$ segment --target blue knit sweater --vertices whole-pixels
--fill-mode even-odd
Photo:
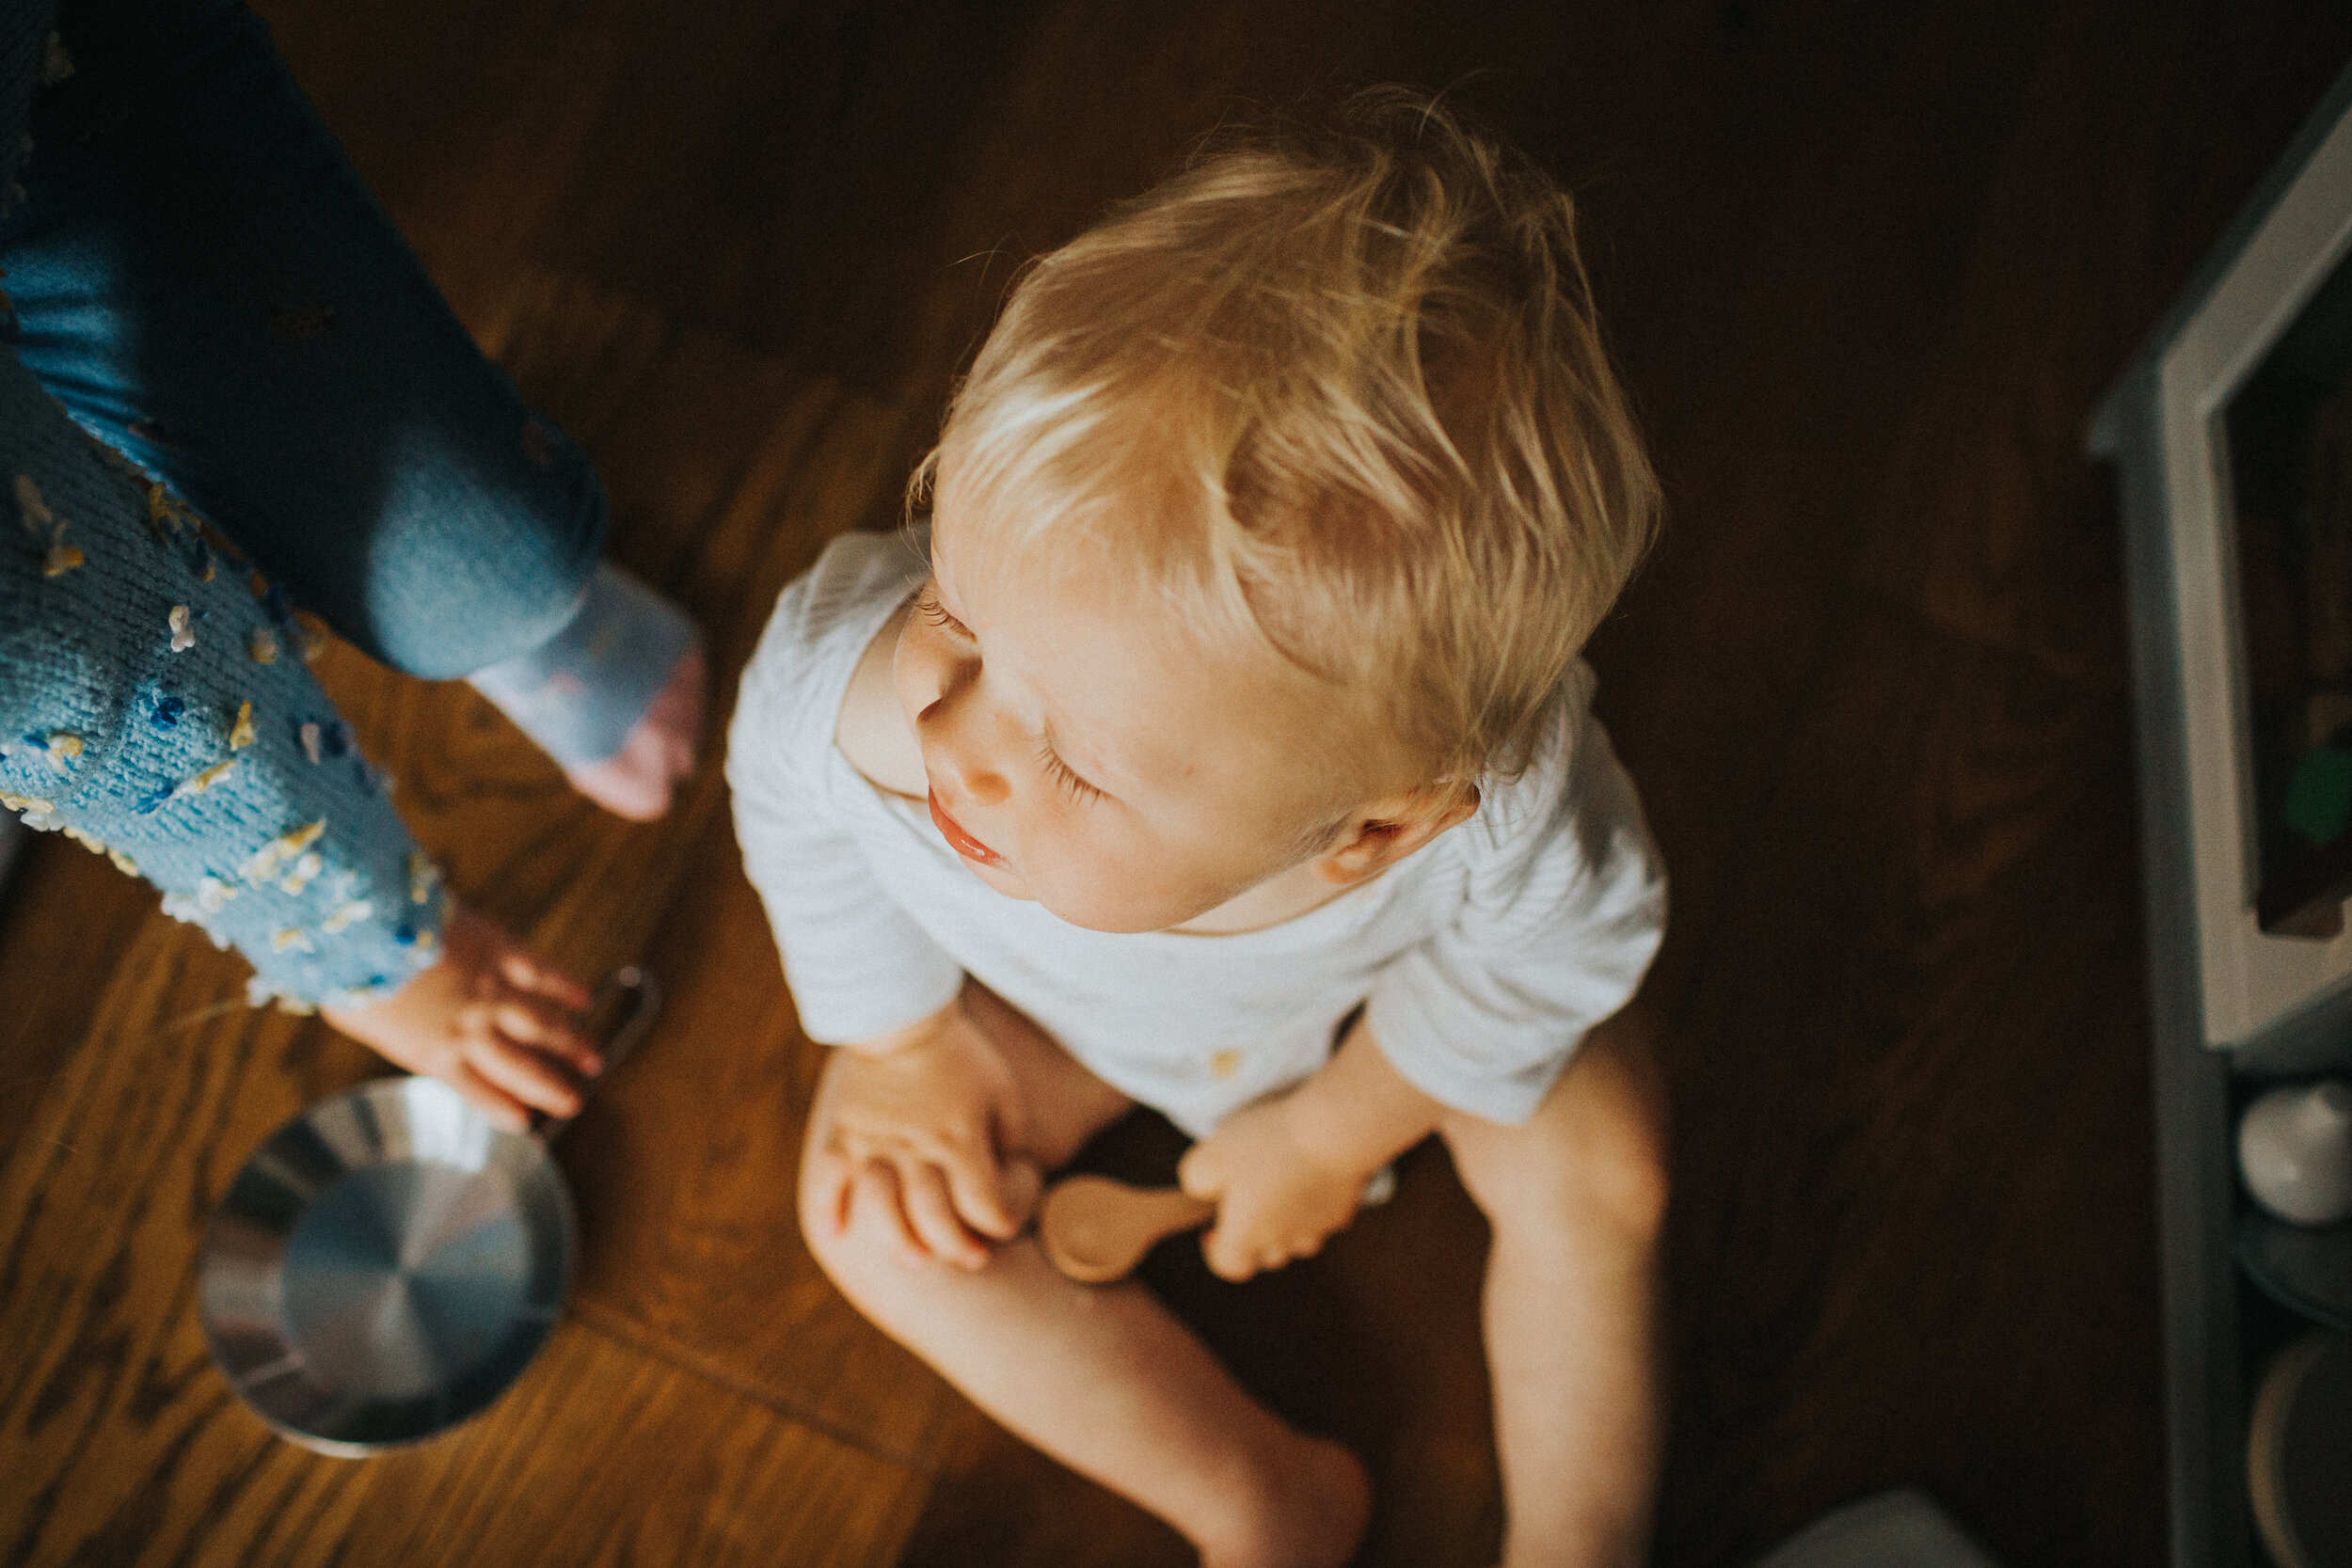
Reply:
[[[77,427],[12,355],[0,349],[0,802],[36,828],[62,831],[163,889],[165,910],[238,948],[254,965],[253,994],[298,1006],[358,1000],[395,987],[436,958],[443,907],[438,874],[419,849],[303,658],[305,636],[283,597],[161,485]],[[53,7],[44,0],[0,0],[0,194],[11,190],[23,155],[25,112],[42,67]]]

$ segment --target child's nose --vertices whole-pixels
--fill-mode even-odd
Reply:
[[[994,806],[1008,800],[1011,792],[1009,782],[989,760],[986,717],[968,684],[958,682],[923,709],[916,725],[929,768],[945,778],[951,790],[962,800],[980,806]]]
[[[949,740],[934,749],[927,749],[927,760],[937,773],[944,773],[949,788],[961,800],[988,808],[1003,803],[1010,795],[1010,785],[1002,773],[976,758],[966,747]]]

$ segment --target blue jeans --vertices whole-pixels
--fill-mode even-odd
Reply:
[[[36,99],[24,198],[0,218],[0,262],[14,309],[0,336],[77,421],[169,483],[309,609],[370,655],[406,673],[438,679],[469,674],[546,644],[569,624],[595,568],[607,521],[602,487],[569,440],[525,407],[508,379],[485,359],[296,87],[262,22],[238,0],[68,0],[58,19],[76,73]]]

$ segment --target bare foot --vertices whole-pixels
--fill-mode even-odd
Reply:
[[[707,664],[700,647],[690,647],[674,667],[671,676],[612,755],[594,763],[565,769],[566,778],[579,792],[618,816],[636,821],[655,820],[668,811],[675,784],[691,772],[706,703]]]
[[[1343,1568],[1359,1544],[1369,1520],[1372,1491],[1364,1466],[1352,1451],[1327,1439],[1302,1437],[1295,1460],[1273,1478],[1259,1517],[1246,1538],[1222,1546],[1201,1546],[1201,1568]]]

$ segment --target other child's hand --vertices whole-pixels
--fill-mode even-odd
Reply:
[[[561,1117],[576,1114],[581,1105],[580,1090],[562,1067],[585,1079],[602,1069],[601,1056],[573,1027],[569,1014],[589,1006],[592,996],[580,983],[540,958],[492,921],[463,907],[453,909],[442,928],[442,958],[386,998],[357,1007],[322,1007],[322,1015],[332,1026],[370,1046],[395,1065],[444,1081],[510,1131],[527,1131],[533,1108]]]
[[[1024,1112],[1013,1076],[996,1048],[958,1003],[882,1040],[834,1052],[812,1111],[808,1134],[828,1215],[844,1230],[860,1192],[884,1196],[910,1251],[968,1269],[984,1267],[995,1243],[1009,1241],[1026,1225],[1041,1182],[1033,1163],[1003,1153],[1024,1142]]]
[[[1359,1206],[1370,1173],[1321,1160],[1292,1132],[1286,1097],[1255,1103],[1231,1115],[1212,1134],[1193,1146],[1178,1165],[1179,1183],[1189,1196],[1218,1203],[1217,1218],[1201,1243],[1210,1269],[1222,1277],[1235,1282],[1318,1252],[1325,1240],[1348,1223]]]

